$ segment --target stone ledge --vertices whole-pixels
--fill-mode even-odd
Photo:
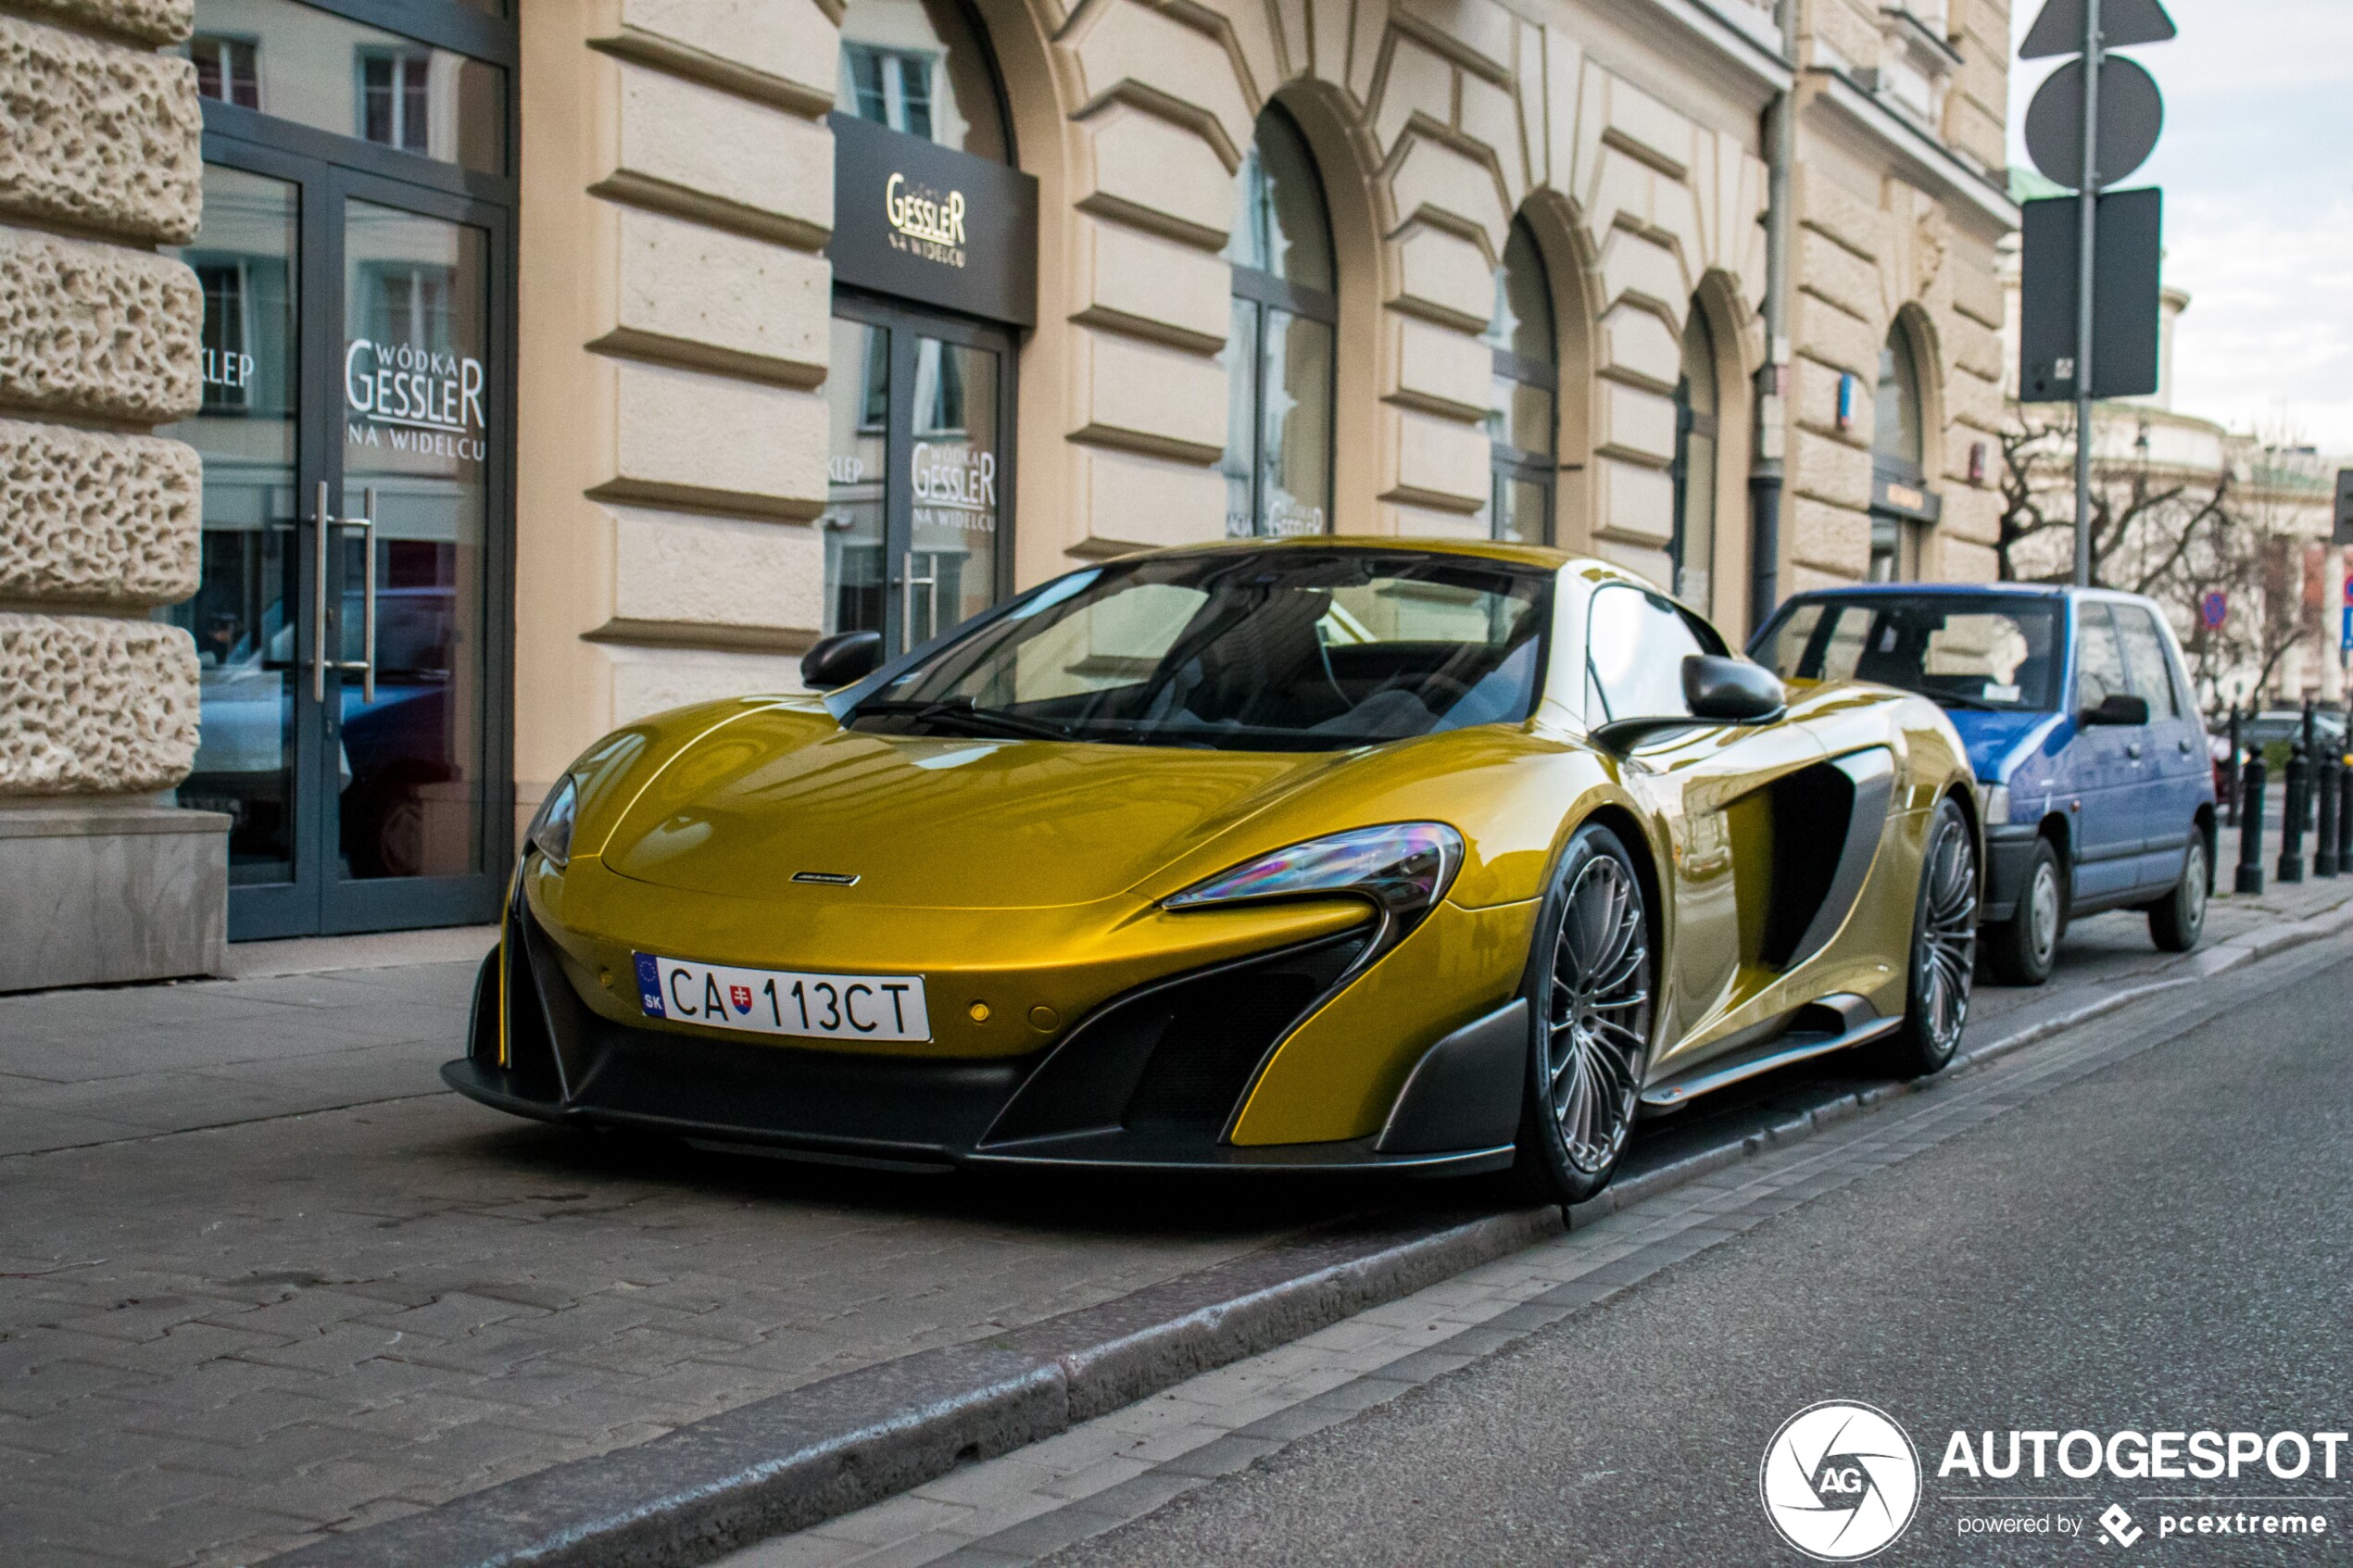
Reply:
[[[182,262],[142,251],[0,227],[0,405],[157,424],[194,412],[200,405],[201,289],[192,270]]]
[[[193,641],[181,628],[150,621],[0,613],[0,794],[35,796],[120,795],[170,788],[186,777],[193,764],[198,738],[198,667]]]
[[[122,605],[164,605],[188,598],[198,584],[202,475],[197,453],[183,443],[153,437],[103,433],[0,419],[0,597]]]
[[[216,972],[226,958],[227,817],[154,805],[132,809],[95,803],[84,811],[0,809],[0,884],[11,892],[0,904],[0,992],[155,980]]]
[[[0,118],[9,129],[0,139],[0,207],[41,220],[67,222],[147,241],[185,242],[196,234],[201,212],[201,120],[193,66],[188,61],[100,42],[0,14]]]

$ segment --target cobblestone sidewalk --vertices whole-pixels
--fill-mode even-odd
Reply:
[[[0,998],[0,1163],[9,1198],[0,1238],[0,1558],[10,1564],[245,1562],[334,1529],[402,1513],[854,1367],[1099,1302],[1231,1256],[1369,1198],[1365,1188],[1092,1182],[1079,1194],[1050,1183],[889,1177],[633,1147],[510,1121],[438,1091],[433,1070],[458,1047],[472,965],[446,962],[227,982]],[[2078,927],[2055,985],[2070,989],[2162,970],[2139,917],[2112,914]],[[2342,904],[2353,889],[2318,883],[2214,906],[2212,939]],[[1982,991],[1981,1020],[2052,994]],[[1433,1202],[1433,1187],[1370,1194],[1380,1203]]]

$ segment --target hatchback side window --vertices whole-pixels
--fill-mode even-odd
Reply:
[[[2108,695],[2129,695],[2130,689],[2123,659],[2106,603],[2079,603],[2078,611],[2077,684],[2076,705],[2078,713],[2099,706]]]
[[[2153,721],[2178,719],[2183,711],[2161,633],[2148,609],[2132,606],[2111,607],[2134,692],[2146,698]]]
[[[1685,657],[1715,652],[1678,608],[1663,598],[1629,586],[1613,585],[1597,590],[1590,603],[1588,719],[1595,724],[1622,719],[1677,716],[1689,713],[1680,678]]]

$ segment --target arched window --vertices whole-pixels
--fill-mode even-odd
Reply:
[[[1556,397],[1558,385],[1556,342],[1548,276],[1532,235],[1524,220],[1514,220],[1496,280],[1494,307],[1487,336],[1492,355],[1492,378],[1488,426],[1491,445],[1491,486],[1487,519],[1491,538],[1530,544],[1550,543],[1555,474]]]
[[[1870,581],[1909,580],[1919,575],[1920,550],[1920,527],[1930,505],[1923,484],[1925,439],[1920,382],[1909,333],[1900,321],[1892,327],[1881,353],[1876,394],[1872,447],[1874,504],[1871,513]]]
[[[1329,531],[1334,351],[1338,309],[1335,264],[1323,191],[1303,137],[1285,111],[1271,105],[1261,116],[1240,174],[1238,215],[1226,254],[1232,274],[1231,331],[1223,357],[1229,378],[1229,428],[1222,468],[1227,482],[1227,531],[1230,536],[1316,534]]]
[[[1673,593],[1705,613],[1709,609],[1715,549],[1719,406],[1714,340],[1704,309],[1696,299],[1690,307],[1682,345],[1682,368],[1676,393],[1677,437],[1673,468],[1674,514],[1668,552],[1673,564]]]

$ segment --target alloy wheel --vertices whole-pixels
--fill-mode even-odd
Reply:
[[[1957,813],[1939,815],[1922,868],[1925,895],[1914,965],[1919,1019],[1930,1047],[1940,1056],[1957,1045],[1968,1014],[1975,967],[1979,895],[1975,851],[1968,827]],[[2043,931],[2044,878],[2038,877],[2032,891],[2038,947]],[[2052,886],[2050,928],[2056,940],[2056,884]]]
[[[1567,898],[1553,964],[1544,1057],[1550,1110],[1571,1166],[1589,1175],[1606,1170],[1620,1151],[1632,1123],[1652,1028],[1651,963],[1642,894],[1629,871],[1613,856],[1595,855],[1579,869]]]

